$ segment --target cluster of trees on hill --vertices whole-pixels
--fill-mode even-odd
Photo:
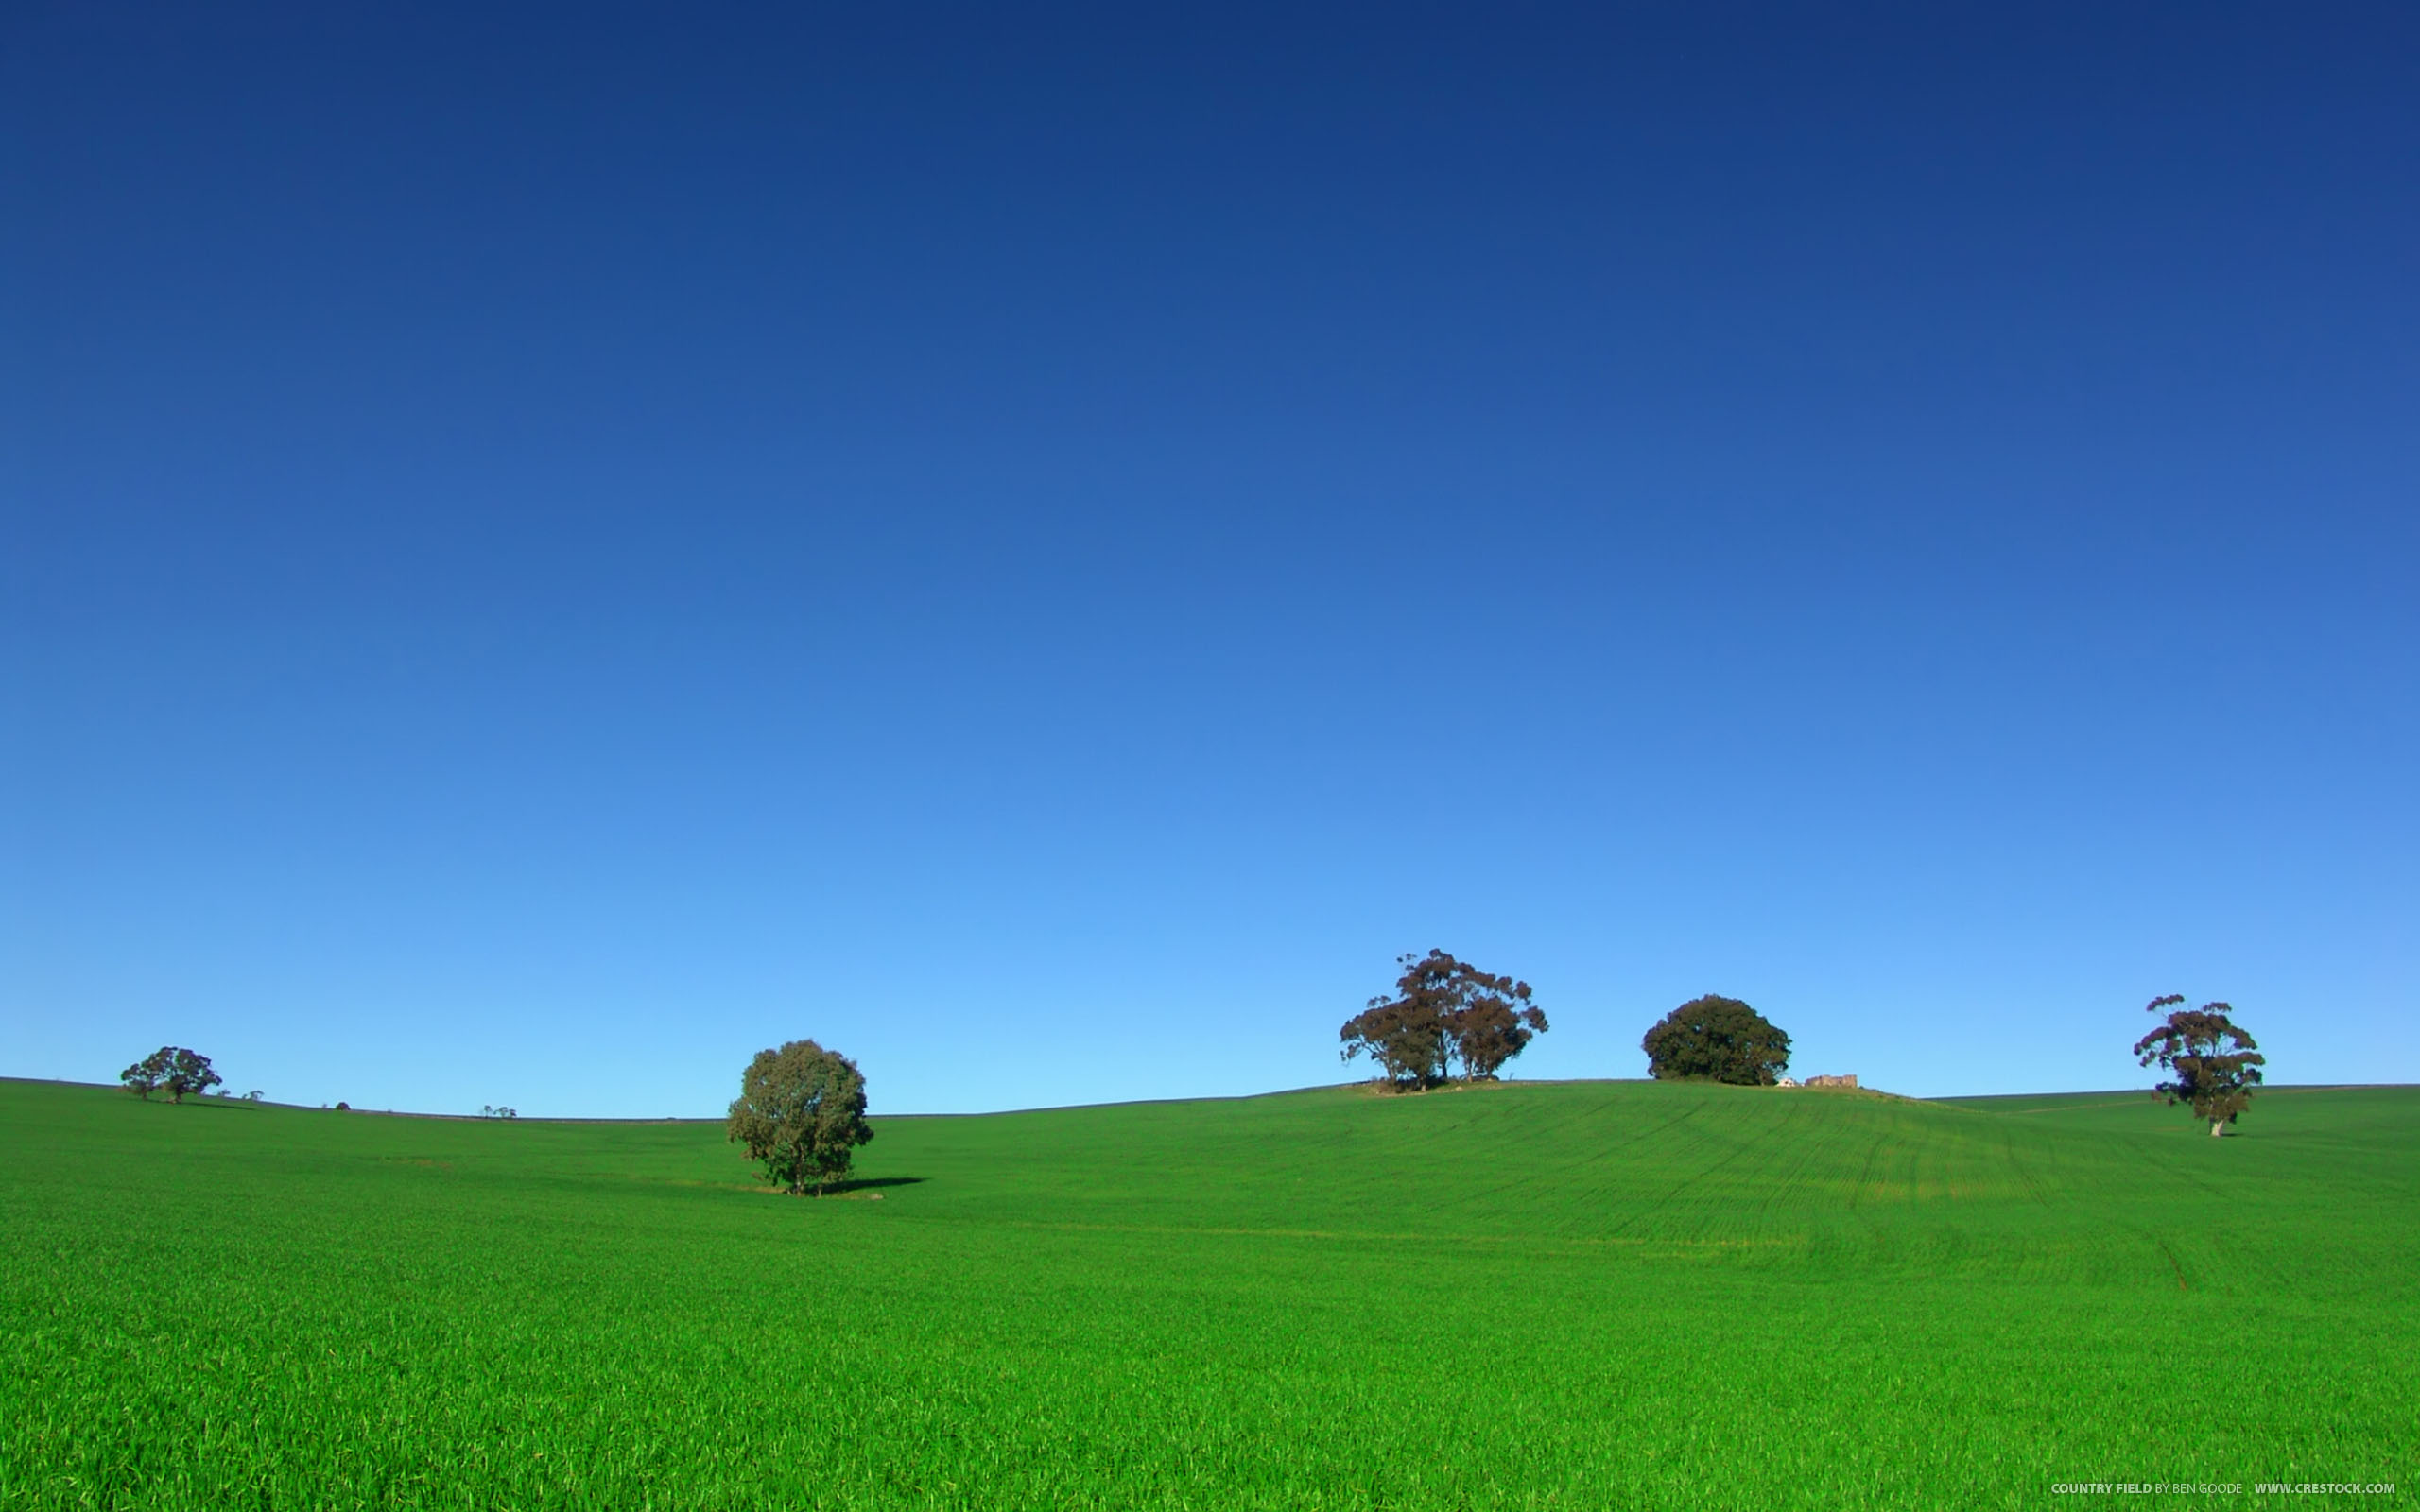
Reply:
[[[1374,997],[1340,1029],[1345,1060],[1367,1054],[1395,1091],[1425,1089],[1454,1079],[1490,1081],[1548,1024],[1527,982],[1489,972],[1434,948],[1424,956],[1403,954],[1393,994]],[[2181,994],[2153,999],[2148,1010],[2172,1009],[2161,1025],[2134,1045],[2139,1062],[2169,1073],[2153,1092],[2171,1105],[2186,1104],[2219,1135],[2242,1113],[2263,1078],[2264,1059],[2251,1037],[2231,1021],[2232,1006],[2220,1001],[2187,1011]],[[1698,1079],[1747,1086],[1775,1086],[1789,1068],[1791,1038],[1742,1000],[1710,993],[1683,1004],[1651,1026],[1641,1040],[1651,1078]]]
[[[1549,1027],[1529,983],[1488,971],[1434,948],[1425,955],[1403,954],[1393,993],[1374,997],[1339,1030],[1346,1061],[1366,1054],[1396,1091],[1428,1088],[1452,1080],[1495,1081],[1505,1065]],[[1789,1038],[1740,1000],[1708,994],[1684,1005],[1649,1030],[1644,1042],[1651,1075],[1660,1079],[1699,1078],[1750,1085],[1772,1085],[1788,1066]]]

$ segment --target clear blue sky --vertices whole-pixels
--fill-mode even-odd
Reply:
[[[0,1074],[101,1080],[164,1040],[213,1054],[236,1088],[311,1104],[596,1115],[719,1112],[754,1049],[810,1035],[858,1058],[883,1112],[1256,1091],[1340,1079],[1335,1031],[1409,952],[1440,946],[1533,981],[1555,1026],[1514,1068],[1523,1076],[1639,1076],[1644,1027],[1696,993],[1744,996],[1796,1037],[1797,1065],[1920,1094],[2143,1085],[2127,1051],[2155,993],[2232,999],[2286,1081],[2417,1080],[2420,615],[2420,13],[2406,5],[1333,9],[84,5],[53,0],[5,22],[0,189]]]

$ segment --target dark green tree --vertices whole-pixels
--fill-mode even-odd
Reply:
[[[210,1058],[180,1046],[171,1051],[167,1076],[164,1084],[173,1101],[181,1103],[184,1096],[204,1093],[211,1088],[221,1085],[223,1078],[212,1068]]]
[[[819,1194],[849,1173],[854,1150],[874,1137],[865,1119],[867,1101],[864,1078],[854,1062],[806,1039],[759,1052],[743,1073],[741,1095],[730,1105],[726,1141],[743,1144],[773,1183],[794,1195],[812,1189]]]
[[[1465,1080],[1495,1080],[1504,1065],[1548,1025],[1529,984],[1488,972],[1433,948],[1426,956],[1401,955],[1394,995],[1375,997],[1340,1030],[1343,1059],[1368,1054],[1398,1091],[1433,1086],[1449,1078],[1458,1061]]]
[[[121,1080],[130,1091],[146,1100],[168,1079],[174,1052],[172,1048],[164,1046],[121,1072]]]
[[[1773,1085],[1788,1066],[1790,1038],[1740,1000],[1707,994],[1682,1005],[1650,1029],[1642,1040],[1651,1076],[1658,1079],[1708,1079],[1735,1085]]]
[[[121,1073],[121,1080],[130,1090],[147,1100],[154,1091],[166,1090],[174,1102],[181,1102],[184,1096],[202,1093],[222,1083],[222,1079],[211,1067],[210,1058],[184,1047],[164,1046]]]
[[[2209,1123],[2211,1136],[2218,1137],[2248,1106],[2256,1088],[2262,1083],[2264,1059],[2252,1037],[2231,1022],[2232,1006],[2225,1002],[2211,1002],[2193,1011],[2183,1008],[2185,997],[2174,993],[2152,1000],[2145,1011],[2171,1010],[2160,1025],[2134,1045],[2140,1066],[2159,1065],[2170,1077],[2154,1087],[2153,1095],[2170,1105],[2189,1104],[2195,1116]]]

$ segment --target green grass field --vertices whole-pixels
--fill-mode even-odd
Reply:
[[[1627,1083],[1521,1085],[1396,1099],[1350,1091],[978,1117],[881,1119],[848,1198],[770,1196],[711,1125],[477,1123],[241,1107],[147,1104],[103,1089],[0,1084],[0,1505],[245,1508],[2039,1506],[2065,1482],[2242,1483],[2242,1496],[2124,1496],[2127,1504],[2249,1502],[2258,1481],[2396,1483],[2362,1506],[2408,1503],[2420,1414],[2420,1089],[2270,1091],[2225,1142],[2135,1095],[1916,1103],[1856,1094]]]

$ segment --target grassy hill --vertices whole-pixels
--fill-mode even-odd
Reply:
[[[2243,1483],[2407,1481],[2420,1410],[2420,1089],[2272,1090],[2223,1142],[2175,1111],[2123,1094],[1930,1104],[1858,1094],[1616,1083],[1520,1085],[1399,1099],[1338,1089],[1240,1100],[883,1121],[845,1200],[768,1195],[713,1125],[457,1122],[216,1105],[167,1107],[100,1090],[0,1084],[0,1506],[2034,1506],[2064,1481]]]

